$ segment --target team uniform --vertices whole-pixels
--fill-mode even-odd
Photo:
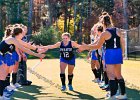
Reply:
[[[12,57],[13,61],[18,62],[19,62],[19,56],[17,52],[18,51],[14,51],[12,54]]]
[[[70,65],[74,65],[75,67],[75,56],[74,51],[72,46],[72,42],[70,40],[68,44],[69,45],[64,46],[64,44],[65,43],[61,42],[60,49],[60,62],[62,62],[66,63]]]
[[[9,67],[15,64],[15,59],[13,59],[12,54],[14,51],[15,53],[15,46],[12,44],[8,44],[4,41],[3,40],[0,44],[0,59],[1,57],[0,61],[0,65],[5,64]]]
[[[112,35],[110,39],[105,41],[106,43],[105,58],[105,64],[122,64],[123,62],[122,51],[120,43],[120,38],[117,34],[116,32],[116,28],[109,28],[105,30],[107,31]]]
[[[91,60],[98,60],[97,56],[96,55],[96,50],[92,50],[91,55]],[[94,38],[92,36],[91,38],[91,44],[95,43],[94,42]]]
[[[10,67],[14,65],[15,63],[15,62],[12,58],[12,54],[15,50],[15,45],[11,44],[7,44],[5,41],[1,41],[3,42],[0,42],[0,67],[2,67],[4,68],[0,70],[0,74],[1,72],[0,76],[3,76],[5,79],[7,75],[6,71],[8,69],[5,67]],[[4,95],[3,94],[3,92],[7,84],[6,80],[0,80],[0,96]],[[5,65],[7,66],[2,66]]]
[[[71,65],[75,66],[75,56],[74,51],[72,45],[72,41],[70,41],[69,40],[68,45],[64,46],[64,44],[62,40],[60,47],[60,62],[63,62],[69,65]],[[64,91],[66,90],[65,79],[65,73],[60,73],[60,76],[62,84],[61,90]],[[72,84],[73,74],[72,75],[68,75],[69,84],[68,82],[68,84],[69,90],[73,90]]]
[[[111,34],[111,38],[110,39],[105,41],[106,43],[105,58],[105,62],[106,66],[108,63],[108,65],[110,64],[114,65],[115,64],[123,64],[123,59],[121,45],[120,38],[117,34],[116,28],[107,28],[106,31],[107,31]],[[121,99],[127,98],[125,92],[126,94],[125,89],[125,83],[123,77],[122,79],[118,79],[110,80],[109,81],[110,92],[109,97],[114,98],[114,97],[120,100]],[[114,95],[118,94],[118,85],[120,86],[121,94],[122,95],[116,96]]]
[[[91,53],[91,60],[98,60],[97,56],[96,55],[96,50],[93,50]]]

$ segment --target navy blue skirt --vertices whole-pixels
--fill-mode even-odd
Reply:
[[[60,62],[63,62],[70,65],[74,65],[75,67],[75,57],[71,58],[73,59],[68,60],[64,59],[65,58],[60,57]]]

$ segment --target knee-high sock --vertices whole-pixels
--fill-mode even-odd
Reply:
[[[107,74],[105,70],[104,75],[104,80],[106,85],[107,85],[109,80]]]
[[[63,86],[65,86],[65,74],[60,74],[61,81]]]
[[[118,81],[120,88],[122,96],[123,95],[126,93],[125,86],[125,84],[124,79],[119,79]]]
[[[97,69],[97,72],[99,80],[101,80],[101,68]]]
[[[6,78],[5,83],[5,87],[10,85],[10,73],[9,73]]]
[[[72,73],[72,75],[68,75],[68,76],[69,83],[67,84],[72,85],[73,75]]]
[[[0,96],[3,96],[3,92],[5,88],[5,80],[0,80]]]
[[[92,69],[93,74],[94,72],[95,78],[98,78],[98,74],[96,69]]]
[[[14,85],[17,81],[17,73],[12,73],[12,82]]]
[[[117,91],[116,88],[116,81],[114,80],[109,80],[109,86],[110,88],[111,96],[115,95]]]
[[[115,78],[116,86],[116,90],[118,90],[118,84],[119,86],[118,81],[118,80],[119,79]]]

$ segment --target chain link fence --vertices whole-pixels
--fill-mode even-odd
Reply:
[[[127,44],[127,51],[128,59],[139,60],[140,60],[140,24],[137,28],[131,29],[127,31],[127,41],[128,39]]]

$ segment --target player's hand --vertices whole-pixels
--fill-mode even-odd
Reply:
[[[38,48],[37,52],[40,53],[45,53],[47,50],[43,48]]]
[[[86,57],[88,61],[90,59],[90,55],[89,55]]]
[[[27,57],[25,53],[23,53],[22,56],[23,60],[26,61],[27,61]]]
[[[82,51],[86,50],[87,46],[88,45],[84,44],[80,46],[79,47],[77,51],[79,52],[83,52]]]
[[[42,59],[47,55],[43,54],[40,54],[38,53],[37,57],[38,57]]]

